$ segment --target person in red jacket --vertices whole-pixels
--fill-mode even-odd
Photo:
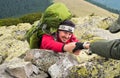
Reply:
[[[73,33],[75,28],[75,24],[71,21],[70,20],[66,20],[62,22],[59,26],[57,32],[54,33],[50,35],[51,34],[46,34],[42,35],[42,39],[40,47],[40,49],[44,49],[53,50],[55,52],[71,52],[75,54],[79,54],[80,50],[85,48],[89,48],[88,44],[86,44],[79,42],[79,40],[75,37]]]

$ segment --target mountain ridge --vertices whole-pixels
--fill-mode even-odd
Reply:
[[[111,16],[109,17],[113,16],[116,16],[118,14],[112,13],[104,9],[90,3],[84,0],[69,0],[71,1],[67,0],[54,0],[54,2],[61,2],[65,4],[75,16],[82,17],[87,16],[92,14],[100,16]]]

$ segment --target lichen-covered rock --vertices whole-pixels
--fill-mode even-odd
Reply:
[[[64,53],[66,54],[64,58],[60,58],[55,64],[51,65],[48,71],[52,78],[65,78],[68,74],[68,68],[72,67],[73,66],[78,65],[78,61],[74,58],[73,54],[68,53]]]
[[[0,65],[0,78],[48,78],[49,77],[47,73],[41,70],[36,66],[34,65],[30,62],[25,62],[24,59],[17,58],[13,58],[13,59],[4,63]]]
[[[118,60],[109,59],[105,59],[101,58],[102,59],[98,58],[100,59],[93,59],[78,65],[79,66],[75,66],[69,69],[69,71],[70,69],[69,74],[66,78],[77,78],[75,77],[80,78],[119,78],[120,76],[120,61]]]
[[[120,13],[119,16],[117,20],[112,24],[110,25],[109,30],[111,33],[116,33],[120,31]]]
[[[3,58],[4,59],[7,61],[8,61],[13,58],[16,57],[17,57],[25,53],[25,51],[29,49],[29,45],[28,45],[27,41],[24,40],[24,38],[25,32],[32,26],[28,23],[23,23],[25,24],[21,23],[21,24],[16,25],[18,26],[14,26],[4,27],[6,26],[0,27],[0,54]]]
[[[49,67],[58,61],[59,59],[64,57],[66,55],[62,54],[56,53],[51,50],[47,50],[37,49],[31,49],[33,50],[28,50],[25,57],[24,56],[25,61],[30,61],[40,69],[47,72]]]
[[[85,40],[89,41],[92,40],[97,37],[98,39],[98,37],[102,39],[108,39],[109,40],[116,39],[120,38],[120,33],[112,34],[108,31],[110,30],[107,30],[111,25],[112,24],[116,21],[116,18],[106,17],[94,16],[91,16],[81,19],[82,20],[81,24],[79,21],[76,27],[76,29],[75,33],[80,40],[83,41],[87,41]]]

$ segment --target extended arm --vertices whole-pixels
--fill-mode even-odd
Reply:
[[[65,50],[63,51],[66,51],[74,53],[78,51],[78,50],[87,49],[88,49],[90,44],[85,42],[84,43],[78,42],[70,42],[72,43],[65,44],[63,49]]]
[[[90,44],[90,49],[92,52],[93,53],[103,56],[108,58],[119,59],[120,61],[120,39],[115,39],[117,40],[103,40],[94,42]]]

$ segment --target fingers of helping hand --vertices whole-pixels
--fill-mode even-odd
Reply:
[[[90,43],[91,42],[84,42],[83,46],[85,50],[86,49],[89,49]]]

